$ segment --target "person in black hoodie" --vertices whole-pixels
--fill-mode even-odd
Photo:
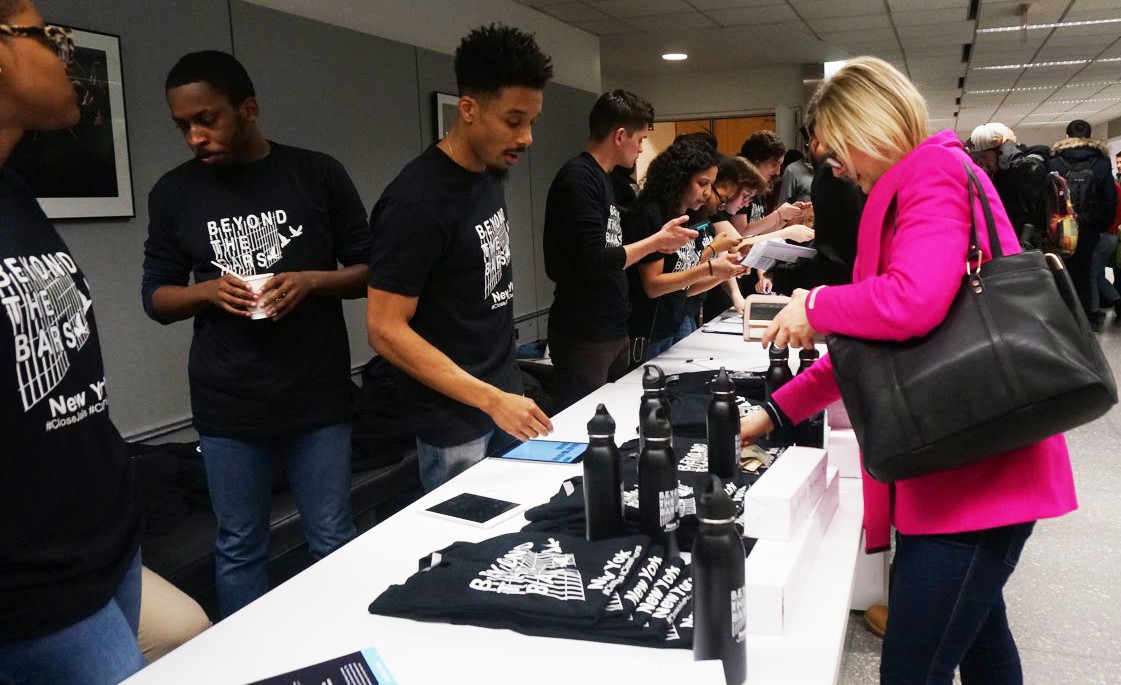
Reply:
[[[1046,197],[1049,171],[1046,165],[1051,152],[1044,146],[1027,147],[1017,143],[1014,132],[1002,124],[994,122],[975,127],[970,137],[971,153],[976,162],[991,178],[1022,245],[1035,249],[1041,248],[1048,221]]]
[[[0,423],[3,427],[3,447],[0,451],[0,683],[110,685],[126,679],[145,665],[137,643],[141,590],[140,513],[125,445],[112,422],[91,286],[26,183],[4,164],[26,130],[63,130],[79,121],[79,105],[66,71],[75,49],[69,29],[46,24],[30,1],[0,0]]]
[[[1071,276],[1094,332],[1101,330],[1106,315],[1099,311],[1099,298],[1093,256],[1102,233],[1107,231],[1115,214],[1118,199],[1108,147],[1103,142],[1091,138],[1092,130],[1088,121],[1074,120],[1067,126],[1066,133],[1068,137],[1055,143],[1051,148],[1052,156],[1048,163],[1049,170],[1059,173],[1067,181],[1079,223],[1079,237],[1076,251],[1068,263]]]

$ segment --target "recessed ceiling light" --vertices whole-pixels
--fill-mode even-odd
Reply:
[[[1081,60],[1073,60],[1055,61],[997,65],[974,67],[979,70],[1001,70],[1020,69],[1050,67],[1067,66],[1074,66],[1088,64],[1090,60],[1079,59]]]
[[[688,55],[685,53],[666,53],[662,55],[662,59],[668,61],[683,61],[688,59]]]
[[[1012,32],[1027,30],[1036,30],[1061,28],[1087,26],[1108,24],[1121,23],[1121,18],[1115,18],[1111,19],[1106,19],[1079,21],[1050,23],[1034,24],[977,29],[977,33],[989,33]]]
[[[1040,86],[1026,86],[1010,88],[1003,88],[976,90],[966,91],[965,95],[998,94],[1012,92],[1024,92],[1053,90],[1061,88],[1091,87],[1098,86],[1115,85],[1121,83],[1121,80],[1101,80],[1097,81],[1091,81],[1070,83],[1060,86],[1056,85]]]

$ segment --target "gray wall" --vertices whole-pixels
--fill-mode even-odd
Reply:
[[[346,166],[369,209],[400,168],[434,140],[432,91],[456,92],[450,56],[233,0],[197,0],[189,4],[162,0],[39,0],[37,4],[47,20],[121,36],[136,218],[127,220],[69,221],[56,224],[89,277],[94,292],[115,421],[127,438],[154,435],[182,424],[191,416],[185,365],[191,334],[190,322],[161,327],[143,316],[138,295],[147,218],[146,197],[158,177],[190,156],[168,117],[162,86],[167,70],[182,53],[202,49],[232,50],[244,62],[255,81],[262,108],[262,127],[269,138],[330,153]],[[515,308],[521,341],[545,336],[544,317],[529,316],[548,307],[553,293],[541,260],[541,235],[545,197],[553,175],[563,161],[578,152],[586,135],[586,116],[597,94],[551,83],[545,93],[545,108],[529,156],[511,172],[506,191],[511,222],[516,290]],[[364,333],[364,300],[346,306],[354,364],[363,363],[370,355]]]

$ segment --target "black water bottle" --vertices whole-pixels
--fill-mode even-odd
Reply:
[[[691,564],[694,596],[694,629],[693,648],[695,661],[722,659],[727,685],[741,685],[747,679],[745,580],[745,550],[734,525],[735,509],[718,476],[710,476],[697,501],[699,529],[693,543]]]
[[[723,479],[732,480],[738,470],[741,450],[740,439],[740,417],[735,395],[735,386],[729,377],[725,369],[721,368],[717,376],[710,385],[711,397],[707,414],[708,460],[708,471]]]
[[[642,381],[643,393],[640,403],[639,412],[640,441],[639,446],[640,452],[644,444],[644,439],[642,432],[643,423],[654,408],[658,407],[662,408],[666,419],[672,425],[668,400],[666,392],[666,380],[663,371],[657,365],[646,365]]]
[[[769,351],[770,365],[764,377],[765,397],[769,401],[773,393],[794,377],[789,366],[789,348],[778,346],[772,342]]]
[[[640,531],[654,539],[656,543],[666,546],[668,558],[678,557],[676,533],[679,524],[678,513],[678,483],[676,459],[671,442],[671,426],[661,407],[656,407],[644,418],[641,428],[644,443],[639,455],[638,467]]]
[[[824,446],[824,425],[825,421],[823,412],[819,412],[795,427],[794,432],[794,443],[801,446],[820,448]],[[817,349],[801,350],[799,354],[799,363],[798,374],[803,373],[818,360],[819,354]]]
[[[620,470],[622,458],[614,439],[616,424],[604,405],[599,404],[595,415],[588,424],[589,444],[583,456],[583,486],[586,520],[586,539],[592,541],[624,535],[622,488]]]
[[[819,359],[819,351],[815,348],[808,349],[802,349],[799,353],[799,367],[796,375],[799,375],[805,371]]]

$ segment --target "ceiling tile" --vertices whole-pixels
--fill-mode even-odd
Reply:
[[[969,0],[887,0],[893,12],[903,12],[933,10],[943,10],[960,9],[963,13],[967,12],[969,4]]]
[[[689,0],[690,4],[696,8],[703,11],[733,8],[741,8],[762,6],[780,4],[777,0]]]
[[[946,23],[954,23],[967,21],[968,13],[968,3],[963,4],[959,3],[954,8],[944,9],[930,9],[924,2],[924,9],[910,9],[903,11],[893,9],[892,18],[896,26],[909,26],[924,25],[931,28]]]
[[[891,24],[888,16],[884,13],[869,15],[845,17],[819,18],[807,20],[811,27],[820,32],[836,32],[853,31],[883,28],[890,28]]]
[[[998,2],[988,1],[980,3],[979,19],[982,27],[1012,26],[1019,24],[1021,20],[1019,14],[1020,7],[1026,4],[1020,0]],[[1028,23],[1056,22],[1066,10],[1069,4],[1069,0],[1036,0],[1031,2],[1027,17]]]
[[[664,14],[684,13],[694,10],[685,0],[607,0],[588,3],[597,9],[613,17],[622,18],[649,16]]]
[[[883,14],[884,8],[882,0],[848,0],[844,1],[832,0],[790,0],[796,10],[807,20],[840,17],[867,16],[865,15]]]
[[[670,31],[692,29],[715,28],[717,24],[700,12],[689,12],[691,13],[659,15],[647,17],[636,17],[627,19],[626,22],[643,32]]]
[[[583,2],[565,2],[540,8],[543,11],[560,20],[569,23],[582,21],[587,22],[601,20],[608,18],[606,15],[591,7]]]
[[[726,26],[734,26],[768,24],[786,21],[799,21],[797,16],[788,4],[755,7],[713,10],[705,12],[708,16],[721,25]]]
[[[602,36],[607,35],[612,35],[631,34],[636,33],[636,29],[621,21],[613,18],[609,18],[604,20],[589,22],[573,22],[573,25],[594,34]]]

